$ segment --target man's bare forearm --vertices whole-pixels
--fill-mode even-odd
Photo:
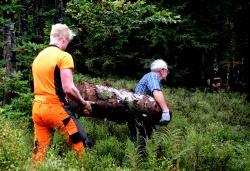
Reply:
[[[66,93],[67,97],[71,99],[81,105],[85,106],[86,104],[86,102],[82,97],[79,91],[75,86],[76,85],[72,85],[71,90]]]
[[[159,105],[161,107],[162,111],[167,112],[169,112],[169,109],[166,103],[165,98],[162,92],[163,91],[155,90],[153,91],[153,95],[156,101]]]

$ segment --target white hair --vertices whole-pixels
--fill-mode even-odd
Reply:
[[[69,27],[65,24],[57,23],[59,24],[52,25],[52,28],[50,34],[50,44],[57,44],[57,43],[61,38],[65,38],[69,40],[70,41],[72,40],[75,35],[75,34],[71,29],[70,31]]]
[[[161,59],[156,59],[158,60],[153,61],[150,68],[152,72],[153,71],[157,71],[161,69],[167,69],[168,71],[168,66],[166,62],[165,61]]]

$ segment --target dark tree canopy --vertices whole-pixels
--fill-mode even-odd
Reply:
[[[15,23],[12,33],[12,38],[16,44],[11,51],[16,59],[16,70],[24,73],[24,79],[30,78],[30,65],[37,52],[48,44],[51,25],[55,23],[62,22],[68,24],[77,34],[76,38],[72,41],[67,49],[74,57],[77,72],[94,76],[112,76],[138,78],[148,71],[149,65],[154,59],[161,58],[168,62],[171,72],[168,82],[168,86],[183,86],[190,87],[204,86],[206,80],[215,76],[222,77],[223,85],[236,90],[248,90],[249,85],[248,32],[248,13],[249,3],[243,0],[237,1],[233,0],[213,2],[197,0],[193,1],[163,1],[146,0],[130,1],[109,0],[105,1],[73,0],[61,0],[51,1],[47,0],[37,1],[29,0],[25,1],[17,0],[0,1],[1,43],[0,50],[1,54],[0,61],[0,68],[8,65],[4,43],[4,35],[9,35],[5,28],[6,24]]]

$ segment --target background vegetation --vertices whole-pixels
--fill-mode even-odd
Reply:
[[[147,141],[147,148],[149,155],[148,160],[143,160],[136,155],[136,149],[133,144],[129,139],[129,134],[128,129],[125,123],[119,124],[109,121],[87,118],[80,118],[82,124],[95,140],[97,144],[91,149],[87,150],[86,156],[82,159],[78,159],[74,153],[66,143],[62,135],[56,132],[54,135],[51,146],[44,163],[36,165],[37,170],[172,170],[176,169],[185,170],[247,170],[250,166],[250,131],[249,133],[250,116],[249,112],[250,108],[249,103],[244,101],[245,96],[238,93],[227,93],[223,92],[213,93],[205,93],[197,89],[189,90],[181,88],[163,88],[168,100],[174,106],[174,120],[167,126],[157,127],[151,139]],[[28,170],[32,167],[30,161],[33,142],[33,137],[31,117],[30,102],[26,100],[31,98],[24,96],[11,104],[12,108],[0,108],[1,112],[0,119],[1,123],[0,130],[0,170]],[[132,87],[136,84],[134,80],[111,80],[112,85],[117,88],[128,87]],[[99,78],[94,78],[77,76],[75,80],[87,80],[93,83],[100,84],[103,80]],[[23,115],[17,115],[17,113],[23,113]]]
[[[1,66],[11,67],[21,70],[29,68],[32,60],[41,46],[47,46],[49,39],[49,32],[51,28],[51,24],[61,22],[68,24],[78,35],[67,49],[75,58],[77,71],[83,74],[90,74],[94,76],[116,75],[120,77],[128,77],[137,79],[146,71],[149,64],[153,59],[161,58],[167,61],[171,68],[171,73],[169,81],[169,86],[183,86],[188,87],[204,86],[208,78],[220,76],[223,80],[223,84],[233,90],[248,91],[249,73],[248,29],[248,15],[249,2],[242,0],[231,0],[215,2],[196,0],[174,1],[134,0],[130,1],[124,0],[57,0],[53,1],[45,0],[38,1],[30,0],[25,1],[15,0],[6,0],[0,2],[1,7],[0,18],[2,38],[0,49],[1,54],[0,59]]]
[[[33,95],[32,90],[31,63],[39,51],[48,45],[50,28],[52,24],[60,22],[68,24],[77,34],[76,38],[71,42],[67,50],[73,55],[76,67],[75,79],[88,81],[99,84],[104,80],[108,79],[115,88],[133,88],[136,82],[148,69],[149,64],[155,59],[162,58],[168,62],[171,74],[168,79],[168,87],[163,89],[167,99],[174,107],[174,120],[166,127],[158,127],[152,139],[147,141],[147,149],[149,153],[148,161],[141,160],[136,154],[136,150],[129,139],[126,124],[119,124],[107,121],[82,118],[81,122],[96,141],[96,146],[87,152],[85,158],[78,160],[59,134],[55,134],[50,150],[44,163],[36,166],[40,170],[173,170],[177,169],[186,170],[246,170],[250,167],[249,104],[245,99],[249,99],[249,82],[248,17],[249,2],[241,0],[231,0],[215,2],[196,0],[175,1],[133,0],[57,0],[53,1],[45,0],[38,1],[30,0],[6,0],[0,2],[0,55],[0,100],[0,170],[31,170],[30,160],[33,141],[33,128],[31,120],[31,107]],[[220,76],[223,81],[223,89],[216,93],[204,92],[204,88],[207,78]],[[223,90],[236,90],[239,92],[227,92]]]

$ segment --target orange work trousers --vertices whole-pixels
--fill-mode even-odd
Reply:
[[[68,143],[70,144],[72,148],[76,151],[78,155],[82,155],[83,154],[85,150],[85,146],[83,142],[81,141],[73,143],[71,139],[70,140],[70,135],[72,135],[78,132],[77,126],[76,126],[75,122],[71,119],[69,119],[69,114],[65,111],[62,103],[53,103],[36,100],[34,100],[33,104],[32,113],[32,117],[34,124],[34,146],[33,150],[32,161],[42,161],[47,151],[48,145],[50,144],[51,138],[51,131],[54,130],[60,130],[66,138]],[[63,121],[68,118],[68,120],[67,124],[63,123]]]

